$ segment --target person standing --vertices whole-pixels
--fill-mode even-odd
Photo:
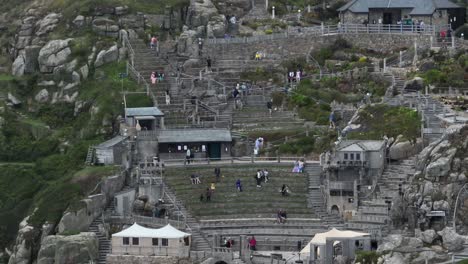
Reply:
[[[158,41],[156,37],[154,36],[153,36],[150,41],[150,47],[151,49],[155,49],[157,47],[157,43]]]
[[[256,246],[257,242],[254,236],[252,236],[249,240],[249,244],[250,250],[255,251],[256,251]]]
[[[237,179],[236,184],[236,189],[240,192],[242,192],[242,187],[241,180],[239,179]]]
[[[207,71],[211,72],[212,61],[210,57],[208,57],[206,61],[207,61]]]
[[[211,201],[211,198],[212,192],[210,188],[207,188],[206,193],[206,200],[207,202]]]
[[[155,85],[157,80],[156,72],[152,72],[150,77],[152,85]]]
[[[262,174],[260,169],[257,170],[256,179],[256,184],[259,189],[261,186]]]
[[[166,105],[170,105],[170,97],[169,90],[166,90],[165,97],[165,99]]]
[[[201,56],[202,56],[203,44],[203,42],[201,38],[198,38],[198,55]]]
[[[214,170],[215,175],[216,179],[216,182],[219,182],[219,180],[221,172],[219,167],[216,167]]]
[[[186,155],[186,160],[187,164],[190,164],[191,158],[191,152],[190,148],[187,148]]]
[[[273,103],[271,98],[267,103],[267,107],[269,112],[270,117],[272,117],[272,109]]]
[[[263,175],[265,183],[267,183],[269,179],[269,173],[267,169],[264,169],[263,171]]]

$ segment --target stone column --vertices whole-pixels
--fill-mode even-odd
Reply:
[[[272,6],[272,13],[271,18],[274,19],[275,19],[275,6]]]
[[[268,10],[268,3],[269,5],[268,1],[269,0],[265,0],[265,9]]]

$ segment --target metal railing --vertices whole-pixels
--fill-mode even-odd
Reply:
[[[339,25],[325,25],[310,27],[304,27],[299,30],[296,28],[289,28],[284,32],[265,35],[261,35],[249,37],[235,38],[213,38],[204,40],[206,44],[226,44],[247,43],[251,43],[263,41],[270,41],[274,40],[300,36],[320,36],[343,34],[410,34],[433,35],[449,28],[449,25],[426,25],[422,27],[415,25],[397,25],[375,24],[341,24]]]
[[[245,164],[252,163],[250,164],[261,163],[269,163],[274,164],[281,163],[285,163],[293,165],[294,162],[301,159],[305,159],[305,157],[289,156],[283,156],[260,157],[252,156],[237,157],[215,158],[211,158],[207,157],[203,158],[193,158],[190,160],[190,164],[187,164],[187,160],[182,158],[176,159],[168,159],[162,160],[166,166],[177,166],[184,165],[182,166],[201,165],[209,165],[212,163],[216,164],[220,163],[229,164]],[[314,163],[319,161],[309,160],[311,161],[305,161],[305,163]]]

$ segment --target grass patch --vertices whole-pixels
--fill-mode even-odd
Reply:
[[[174,189],[177,195],[194,215],[199,218],[228,218],[251,217],[274,217],[278,209],[285,209],[290,217],[313,217],[313,212],[307,206],[306,193],[307,195],[307,177],[302,174],[295,174],[291,172],[292,168],[292,163],[291,166],[284,166],[258,165],[234,166],[230,167],[224,166],[221,169],[221,178],[219,183],[216,183],[216,188],[211,202],[201,202],[199,198],[201,194],[205,195],[206,191],[210,184],[216,182],[214,174],[214,167],[198,168],[166,168],[166,173],[165,177],[170,187]],[[261,188],[257,188],[254,177],[256,174],[257,169],[268,168],[270,181],[263,183]],[[284,197],[278,192],[283,184],[287,184],[290,188],[292,193],[291,196]],[[201,175],[201,180],[202,184],[194,185],[190,184],[190,175],[194,173]],[[237,192],[235,183],[237,179],[241,180],[243,188],[243,192]]]
[[[392,137],[396,138],[399,134],[403,135],[404,139],[414,141],[420,136],[420,125],[421,119],[417,111],[404,107],[394,107],[382,104],[370,106],[363,109],[359,114],[359,119],[363,129],[358,132],[352,132],[348,134],[348,139],[357,139],[380,140],[385,134],[388,138]]]

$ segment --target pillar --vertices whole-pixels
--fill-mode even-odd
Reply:
[[[268,1],[269,0],[265,0],[265,9],[268,10],[268,3],[269,5]]]
[[[414,50],[415,54],[414,57],[413,64],[417,64],[416,63],[418,59],[417,49],[418,45],[417,47],[417,43],[415,40],[414,45]]]
[[[160,122],[161,129],[165,129],[165,126],[164,117],[161,117]]]
[[[386,71],[386,60],[388,59],[384,58],[383,63],[383,70],[384,74]]]
[[[454,33],[451,34],[453,34],[451,38],[451,42],[452,48],[455,48],[455,38]]]
[[[428,95],[429,93],[428,86],[425,86],[425,95]]]
[[[399,66],[401,69],[402,65],[402,57],[403,51],[400,51],[399,54]]]
[[[275,19],[275,6],[272,6],[272,13],[271,18],[274,19]]]

